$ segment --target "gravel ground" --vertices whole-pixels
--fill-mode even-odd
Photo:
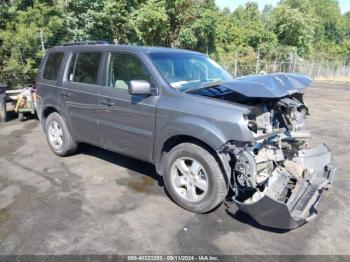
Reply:
[[[92,146],[84,145],[75,156],[60,158],[51,153],[37,120],[19,122],[15,119],[5,123],[0,123],[0,254],[193,254],[350,254],[350,179],[350,155],[347,148],[350,143],[350,85],[326,83],[316,83],[306,92],[305,101],[310,109],[311,115],[306,123],[314,136],[313,143],[326,142],[333,151],[334,163],[339,169],[332,189],[324,193],[319,205],[320,215],[317,219],[297,229],[289,231],[268,230],[257,225],[252,219],[233,208],[227,213],[223,205],[210,214],[202,215],[194,214],[181,209],[169,199],[164,191],[162,179],[156,176],[154,166]]]

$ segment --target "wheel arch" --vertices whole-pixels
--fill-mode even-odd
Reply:
[[[44,129],[45,127],[45,123],[49,115],[55,112],[61,115],[61,114],[57,108],[51,105],[47,105],[49,106],[46,106],[43,110],[41,114],[41,118],[42,120],[41,122]]]
[[[228,166],[227,160],[221,156],[217,150],[211,145],[204,141],[204,139],[200,139],[190,135],[178,134],[180,135],[174,135],[168,138],[162,145],[160,152],[159,152],[155,162],[156,170],[159,175],[163,175],[165,171],[164,170],[164,160],[166,153],[176,146],[183,143],[193,143],[204,148],[210,153],[211,153],[218,163],[225,177],[226,184],[228,185],[230,180],[231,175],[231,171]]]
[[[55,112],[59,114],[65,120],[67,119],[66,118],[64,114],[63,114],[62,110],[61,110],[55,106],[51,104],[48,104],[50,105],[45,106],[42,111],[41,116],[40,118],[43,130],[45,131],[45,124],[47,119],[49,115]],[[65,121],[69,130],[69,123],[66,122],[68,121]]]
[[[205,142],[202,140],[193,136],[189,135],[179,134],[181,135],[175,135],[170,137],[164,142],[161,150],[161,154],[168,152],[174,147],[180,144],[185,143],[193,143],[203,147],[204,148],[214,155],[216,154],[216,151],[206,142]]]

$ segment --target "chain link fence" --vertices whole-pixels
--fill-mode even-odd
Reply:
[[[307,75],[315,80],[345,81],[350,81],[350,60],[322,60],[318,59],[308,60],[304,60],[299,58],[286,61],[269,60],[261,59],[261,61],[258,56],[254,59],[247,60],[243,58],[234,58],[228,62],[223,62],[222,65],[235,76],[241,76],[255,74],[264,74],[284,72],[285,73],[299,73]]]

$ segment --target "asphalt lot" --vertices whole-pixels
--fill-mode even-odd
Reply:
[[[339,169],[332,189],[324,193],[319,206],[320,216],[315,220],[297,229],[288,232],[271,230],[259,226],[247,216],[232,208],[232,215],[227,214],[223,205],[212,213],[204,215],[193,214],[180,208],[166,196],[161,178],[157,176],[153,166],[124,156],[84,144],[76,155],[64,158],[57,157],[50,151],[38,122],[34,119],[19,123],[16,118],[6,123],[0,123],[0,254],[198,254],[350,254],[350,156],[349,152],[350,138],[350,84],[315,83],[306,93],[305,100],[310,109],[311,115],[306,123],[314,136],[312,144],[325,141],[332,150],[335,164]]]

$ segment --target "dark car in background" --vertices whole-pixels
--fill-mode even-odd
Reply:
[[[65,156],[75,152],[80,142],[88,143],[154,164],[159,175],[163,176],[166,189],[173,200],[182,207],[194,212],[205,213],[214,209],[227,198],[236,203],[241,210],[249,214],[258,222],[266,226],[291,229],[305,223],[317,215],[316,208],[321,192],[331,184],[335,172],[330,163],[332,155],[326,145],[308,147],[306,141],[310,135],[304,128],[304,119],[309,113],[303,101],[303,91],[312,81],[305,76],[293,74],[277,74],[242,77],[235,79],[214,61],[207,56],[200,53],[184,50],[152,47],[124,46],[90,42],[61,45],[48,50],[41,64],[37,80],[37,109],[49,146],[57,156]]]

